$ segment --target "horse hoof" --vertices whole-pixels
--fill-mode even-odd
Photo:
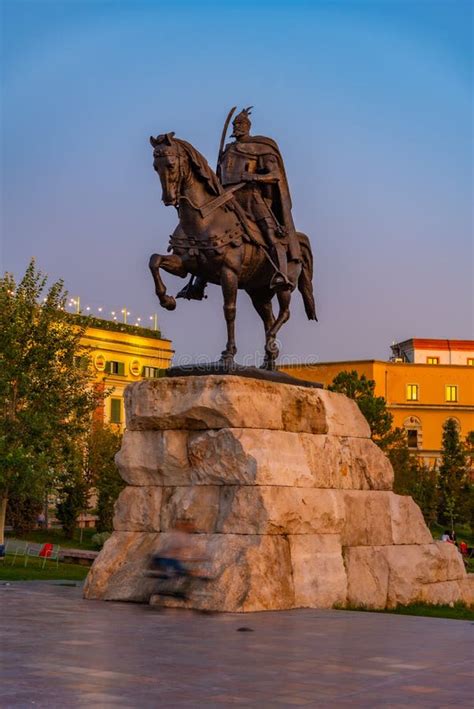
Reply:
[[[234,355],[235,354],[224,351],[221,355],[219,362],[225,367],[231,368],[234,364]]]
[[[170,311],[174,310],[176,307],[176,301],[174,297],[166,295],[161,297],[160,301],[160,305],[164,308]]]

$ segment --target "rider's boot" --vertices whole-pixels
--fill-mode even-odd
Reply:
[[[190,280],[182,290],[177,294],[176,298],[184,298],[190,300],[197,300],[199,301],[207,297],[205,294],[205,289],[207,285],[207,281],[203,278],[199,276],[191,276]]]
[[[274,273],[270,282],[270,288],[275,291],[288,289],[292,287],[291,282],[288,277],[288,271],[286,249],[285,245],[280,243],[276,239],[273,244],[273,254],[276,259],[278,268]]]
[[[288,276],[287,271],[287,262],[286,245],[279,240],[274,224],[267,218],[263,218],[258,221],[258,225],[260,228],[267,244],[270,248],[270,252],[274,261],[276,262],[274,272],[270,282],[270,288],[275,291],[293,288]]]

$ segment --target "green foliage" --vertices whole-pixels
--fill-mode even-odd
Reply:
[[[21,534],[8,533],[6,538],[11,537],[39,544],[50,543],[55,544],[63,548],[69,548],[89,550],[96,550],[95,544],[92,544],[91,539],[95,532],[95,528],[75,529],[74,538],[67,538],[61,528],[53,528],[49,528],[37,529]]]
[[[116,332],[124,332],[130,334],[135,334],[144,337],[156,339],[163,339],[160,330],[152,330],[149,328],[142,326],[133,325],[107,320],[89,315],[78,315],[68,314],[72,321],[78,322],[87,327],[93,327]]]
[[[392,429],[393,417],[387,409],[385,398],[375,395],[375,382],[368,379],[354,370],[350,372],[344,371],[339,373],[328,388],[332,391],[340,392],[355,400],[370,426],[372,440],[386,453],[392,464],[394,471],[394,493],[412,496],[421,509],[428,525],[436,520],[438,504],[438,472],[423,465],[410,451],[407,445],[405,432],[400,428]]]
[[[384,451],[403,440],[405,434],[399,429],[392,429],[393,417],[386,407],[386,402],[383,397],[375,395],[375,381],[367,379],[365,375],[359,376],[357,371],[343,371],[338,374],[328,388],[331,391],[342,393],[356,401],[361,411],[369,424],[372,438]]]
[[[386,452],[394,470],[394,480],[393,491],[398,494],[411,496],[421,509],[427,525],[433,524],[437,518],[439,494],[438,483],[438,472],[436,468],[431,468],[420,461],[415,455],[411,454],[407,446],[402,444],[393,447]]]
[[[96,549],[101,549],[105,543],[110,537],[111,536],[111,532],[102,532],[100,533],[94,534],[91,540],[94,545]]]
[[[91,413],[97,406],[99,394],[89,387],[89,371],[75,365],[75,356],[87,357],[87,352],[79,343],[85,327],[72,323],[64,310],[66,299],[62,281],[58,281],[46,289],[47,279],[38,271],[32,259],[19,285],[8,272],[0,280],[0,421],[0,498],[6,499],[13,494],[18,498],[27,497],[42,500],[46,489],[51,489],[60,475],[64,476],[70,456],[71,442],[84,434],[90,424]],[[0,536],[4,530],[0,519]]]
[[[15,535],[19,536],[31,531],[36,527],[38,516],[43,508],[42,502],[33,497],[23,496],[17,497],[14,495],[10,495],[9,504],[7,511],[6,524],[12,526]]]
[[[87,450],[87,475],[90,485],[94,487],[97,493],[97,512],[98,518],[96,526],[98,532],[110,532],[113,528],[114,504],[125,484],[119,474],[114,460],[121,443],[121,434],[115,427],[95,424],[90,433]]]
[[[84,580],[88,573],[89,568],[78,564],[64,563],[59,563],[57,566],[55,561],[47,561],[44,569],[42,568],[43,560],[36,558],[29,559],[27,567],[21,560],[12,566],[11,558],[8,554],[0,564],[0,581],[18,581],[41,580],[66,580],[79,582]]]
[[[394,608],[388,609],[372,609],[367,607],[353,606],[338,609],[363,612],[371,612],[393,614],[443,618],[474,621],[474,609],[465,605],[464,603],[459,602],[452,605],[440,605],[417,603],[406,605],[399,605]]]
[[[65,479],[64,483],[59,487],[59,501],[57,505],[57,518],[61,523],[65,536],[69,539],[73,539],[79,515],[87,509],[88,497],[88,489],[81,476],[71,477],[68,475]]]
[[[442,450],[441,463],[439,471],[439,482],[440,492],[438,512],[438,518],[441,523],[449,524],[452,530],[456,521],[463,522],[470,516],[472,505],[473,487],[469,478],[468,457],[465,445],[461,440],[456,420],[450,418],[443,425]]]

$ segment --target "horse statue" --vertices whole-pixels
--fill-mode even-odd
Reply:
[[[246,291],[263,322],[265,331],[265,352],[262,369],[274,370],[279,351],[276,340],[277,333],[290,317],[290,304],[292,293],[298,286],[308,319],[317,320],[312,284],[313,260],[309,239],[305,234],[296,232],[302,258],[288,261],[287,271],[288,287],[276,290],[272,285],[272,279],[278,269],[258,227],[247,218],[235,199],[235,188],[225,189],[205,159],[190,143],[174,137],[174,132],[149,138],[153,149],[153,165],[161,180],[163,204],[176,207],[180,221],[171,237],[167,255],[153,254],[148,264],[154,280],[156,294],[162,307],[169,310],[175,310],[177,300],[167,293],[160,271],[184,278],[191,274],[222,287],[227,331],[227,343],[220,360],[224,367],[231,367],[236,353],[235,332],[236,301],[238,288]],[[280,311],[274,316],[271,302],[276,295]]]

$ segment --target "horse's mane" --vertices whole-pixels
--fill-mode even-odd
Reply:
[[[173,138],[186,153],[192,165],[200,178],[204,181],[208,183],[210,190],[216,194],[219,194],[223,191],[221,185],[216,175],[209,165],[204,156],[189,143],[181,139]]]

